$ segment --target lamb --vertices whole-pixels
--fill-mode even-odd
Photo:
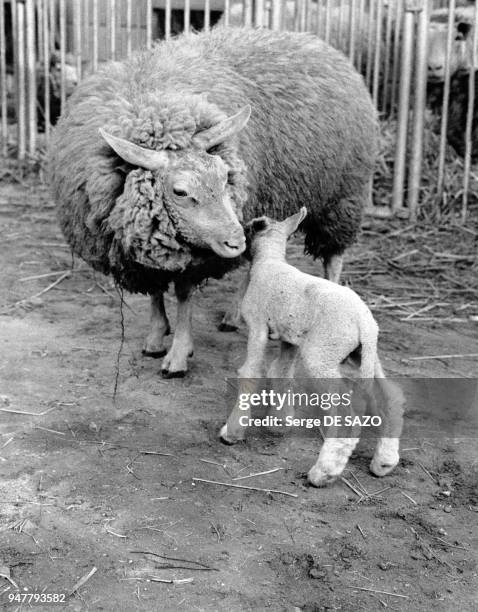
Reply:
[[[285,261],[287,238],[295,232],[307,213],[307,208],[278,223],[264,216],[250,223],[252,261],[249,276],[249,284],[242,304],[241,313],[248,327],[247,359],[238,372],[240,390],[238,399],[245,390],[250,393],[257,379],[262,378],[269,327],[276,331],[281,341],[280,356],[270,365],[267,378],[293,378],[299,358],[310,377],[340,379],[342,363],[360,347],[361,356],[360,375],[365,386],[370,386],[374,378],[385,400],[387,417],[393,436],[379,439],[370,468],[375,475],[382,476],[389,473],[399,462],[399,437],[402,425],[403,397],[400,390],[386,380],[377,353],[378,327],[369,309],[356,293],[349,288],[303,273]],[[308,481],[315,486],[322,486],[336,479],[342,472],[359,439],[327,437],[316,463],[308,473]],[[238,401],[220,433],[221,440],[230,444],[243,439],[246,432],[240,417],[248,414]]]
[[[328,277],[338,279],[343,253],[357,236],[364,207],[371,202],[371,184],[378,143],[377,115],[361,77],[343,55],[312,35],[239,28],[216,28],[210,32],[178,37],[121,62],[112,62],[79,83],[58,123],[50,147],[50,177],[61,228],[73,250],[97,270],[111,275],[122,288],[151,295],[151,330],[143,347],[146,355],[159,356],[166,352],[164,340],[170,328],[162,295],[173,281],[179,306],[174,340],[162,363],[163,376],[184,376],[193,346],[191,330],[191,296],[196,286],[208,277],[219,278],[237,262],[246,245],[241,222],[265,213],[283,215],[303,202],[311,211],[303,225],[306,251],[323,260]],[[289,202],[284,204],[283,192],[288,192]]]

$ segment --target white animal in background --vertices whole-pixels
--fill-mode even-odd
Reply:
[[[369,379],[362,384],[373,386],[374,380],[385,402],[384,412],[388,417],[394,437],[380,437],[369,469],[379,477],[390,472],[399,462],[399,436],[401,432],[403,408],[403,395],[397,387],[385,378],[377,353],[378,327],[370,310],[353,290],[330,281],[303,273],[286,262],[286,245],[288,237],[295,232],[308,212],[303,207],[300,212],[279,222],[263,217],[250,222],[252,264],[249,275],[249,284],[242,304],[241,313],[248,327],[248,340],[246,361],[237,373],[247,389],[253,379],[262,378],[267,343],[270,330],[281,339],[280,355],[271,365],[266,376],[270,378],[293,378],[299,357],[309,377],[341,379],[341,365],[351,354],[361,353],[360,378]],[[336,438],[326,437],[317,461],[308,474],[308,479],[314,486],[321,486],[336,479],[341,473],[360,438]],[[239,420],[245,413],[237,402],[228,420],[221,430],[221,439],[228,444],[244,439],[245,429]]]

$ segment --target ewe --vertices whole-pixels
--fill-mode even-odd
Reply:
[[[178,301],[178,318],[172,344],[161,365],[165,376],[183,376],[192,350],[191,297],[196,286],[208,277],[220,278],[237,260],[246,247],[241,222],[265,213],[285,216],[303,204],[311,210],[304,226],[306,251],[323,259],[330,277],[339,277],[342,252],[356,239],[364,207],[369,204],[378,137],[376,114],[362,78],[343,55],[311,35],[236,28],[219,28],[205,34],[180,36],[122,62],[111,62],[79,84],[59,122],[51,143],[50,162],[53,192],[63,233],[74,251],[97,270],[114,276],[116,282],[127,290],[149,294],[152,299],[152,327],[144,346],[145,354],[163,355],[169,326],[162,295],[173,281]]]
[[[380,437],[369,469],[376,475],[382,476],[390,472],[399,462],[399,437],[402,423],[403,397],[400,390],[385,378],[377,353],[378,327],[368,307],[354,291],[327,280],[306,274],[287,263],[285,258],[287,238],[295,231],[306,216],[307,210],[303,207],[300,212],[278,223],[264,216],[250,223],[252,262],[249,275],[249,284],[242,303],[241,313],[248,327],[247,359],[238,372],[240,393],[254,387],[254,379],[262,378],[268,334],[271,328],[281,341],[280,355],[271,365],[266,376],[270,378],[293,378],[299,357],[309,377],[341,379],[341,363],[360,351],[361,359],[359,374],[368,400],[373,401],[372,392],[378,388],[385,405],[382,409],[387,419],[386,425],[395,437]],[[309,470],[308,479],[312,485],[321,486],[332,481],[342,473],[359,438],[338,438],[326,437],[316,464]],[[237,402],[227,422],[220,431],[220,438],[230,444],[245,438],[245,428],[240,420],[245,414],[244,407]]]

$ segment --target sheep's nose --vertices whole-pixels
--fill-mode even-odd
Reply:
[[[432,65],[428,65],[428,73],[433,76],[434,75],[438,75],[443,73],[444,71],[444,66],[440,64],[430,64]]]

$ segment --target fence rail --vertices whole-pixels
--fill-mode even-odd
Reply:
[[[396,122],[396,135],[391,211],[416,218],[421,196],[424,147],[424,128],[430,65],[430,32],[436,38],[436,30],[440,30],[444,48],[444,75],[439,84],[443,91],[437,105],[441,114],[441,126],[436,187],[438,198],[443,194],[446,169],[446,155],[453,81],[458,37],[464,35],[461,51],[470,54],[467,91],[466,128],[463,134],[463,173],[462,218],[467,214],[473,160],[478,156],[478,144],[474,138],[475,96],[478,44],[478,6],[464,0],[264,0],[105,0],[0,0],[0,116],[1,156],[15,155],[21,160],[35,156],[49,141],[51,129],[78,81],[97,69],[104,62],[128,57],[137,49],[151,46],[158,37],[167,39],[176,34],[214,27],[218,22],[224,25],[249,25],[314,33],[345,53],[363,75],[382,118]],[[467,36],[457,30],[457,13],[465,11],[469,17]],[[437,8],[443,10],[439,20],[435,22]]]

